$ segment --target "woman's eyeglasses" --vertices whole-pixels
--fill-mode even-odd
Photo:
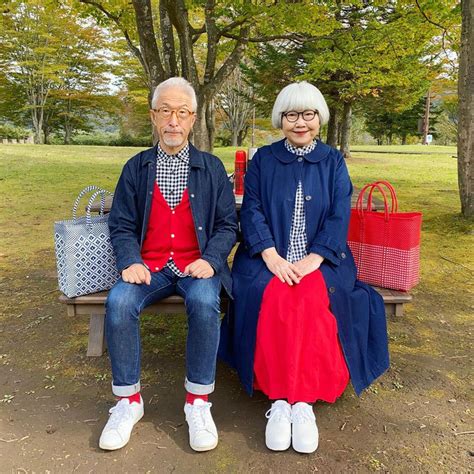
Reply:
[[[297,121],[300,116],[302,116],[303,120],[306,121],[310,121],[314,119],[317,114],[318,116],[318,111],[316,110],[305,110],[301,112],[293,111],[283,112],[282,115],[284,117],[288,120],[287,121],[292,123]]]

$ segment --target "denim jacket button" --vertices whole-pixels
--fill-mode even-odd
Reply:
[[[335,287],[330,287],[329,290],[330,293],[333,294],[334,294],[336,290]]]
[[[193,198],[196,196],[194,194],[190,194],[190,197]]]
[[[151,191],[148,193],[151,195],[154,193]]]
[[[306,197],[305,195],[305,200],[308,201],[309,201],[313,198],[312,197],[311,195],[307,195]]]
[[[297,161],[300,162],[304,161],[303,160],[303,157],[299,156],[301,157],[298,157]]]
[[[346,253],[344,252],[341,253],[341,258],[344,259],[346,258]]]
[[[198,229],[200,231],[202,231],[203,227],[202,229],[202,226],[199,226]]]

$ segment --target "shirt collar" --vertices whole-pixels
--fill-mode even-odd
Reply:
[[[157,145],[157,163],[162,164],[168,161],[176,158],[189,165],[189,142],[187,142],[185,146],[175,155],[170,155],[165,152],[161,147],[159,143]]]
[[[282,139],[270,145],[270,149],[273,155],[280,161],[284,163],[290,163],[294,162],[297,158],[296,154],[292,153],[286,148],[284,143],[286,139]],[[317,140],[317,146],[314,147],[313,151],[305,155],[304,156],[304,160],[313,163],[315,163],[325,159],[329,154],[332,148],[327,145],[319,140]]]
[[[316,147],[317,141],[315,138],[312,142],[312,143],[302,147],[297,147],[292,144],[286,139],[284,143],[287,150],[291,153],[293,153],[299,156],[305,155],[311,153],[314,149]]]

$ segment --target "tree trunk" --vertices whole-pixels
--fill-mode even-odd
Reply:
[[[330,146],[336,148],[337,146],[338,127],[337,126],[337,108],[334,106],[329,108],[330,114],[329,123],[328,121],[327,138],[326,143]]]
[[[206,151],[211,151],[211,144],[209,140],[209,134],[207,126],[206,115],[206,104],[198,101],[198,108],[196,114],[196,121],[193,128],[192,141],[195,147],[201,150]]]
[[[464,0],[461,2],[462,14],[462,23],[460,57],[458,86],[459,108],[458,141],[458,180],[462,214],[466,217],[474,217],[474,205],[472,193],[472,168],[474,153],[474,89],[471,84],[474,84],[474,59],[473,55],[474,31],[474,0]]]
[[[407,141],[407,135],[405,134],[403,135],[402,136],[402,145],[406,145]]]
[[[45,122],[44,121],[43,128],[44,144],[50,144],[50,130],[48,124]]]
[[[67,100],[67,112],[64,119],[64,144],[66,145],[70,145],[72,140],[72,136],[73,128],[71,121],[72,109],[72,105],[71,100]]]
[[[64,144],[66,145],[70,145],[72,140],[72,128],[69,123],[66,122],[64,125]]]
[[[344,157],[345,158],[351,158],[350,149],[351,120],[352,114],[352,102],[344,102],[343,115],[341,122],[341,139],[340,150]]]
[[[239,142],[238,137],[239,134],[237,130],[232,130],[231,141],[231,146],[236,147],[234,146],[239,146]]]

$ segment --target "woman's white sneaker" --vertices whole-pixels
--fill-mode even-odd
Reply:
[[[291,416],[292,426],[292,445],[294,450],[301,453],[311,453],[317,450],[319,437],[316,421],[312,406],[306,403],[298,402],[292,406]]]
[[[116,450],[122,448],[128,443],[133,427],[144,415],[144,407],[143,400],[140,395],[140,403],[130,403],[127,398],[122,399],[113,407],[109,411],[110,415],[109,419],[102,432],[99,442],[99,448],[106,450]]]
[[[189,429],[189,439],[190,447],[196,451],[206,451],[214,449],[218,443],[218,438],[217,429],[212,417],[210,409],[212,404],[201,399],[195,399],[193,404],[185,403],[184,410]]]
[[[276,451],[283,451],[289,449],[291,442],[291,405],[284,400],[277,400],[272,405],[265,415],[268,420],[266,427],[265,436],[266,446],[270,449]]]

